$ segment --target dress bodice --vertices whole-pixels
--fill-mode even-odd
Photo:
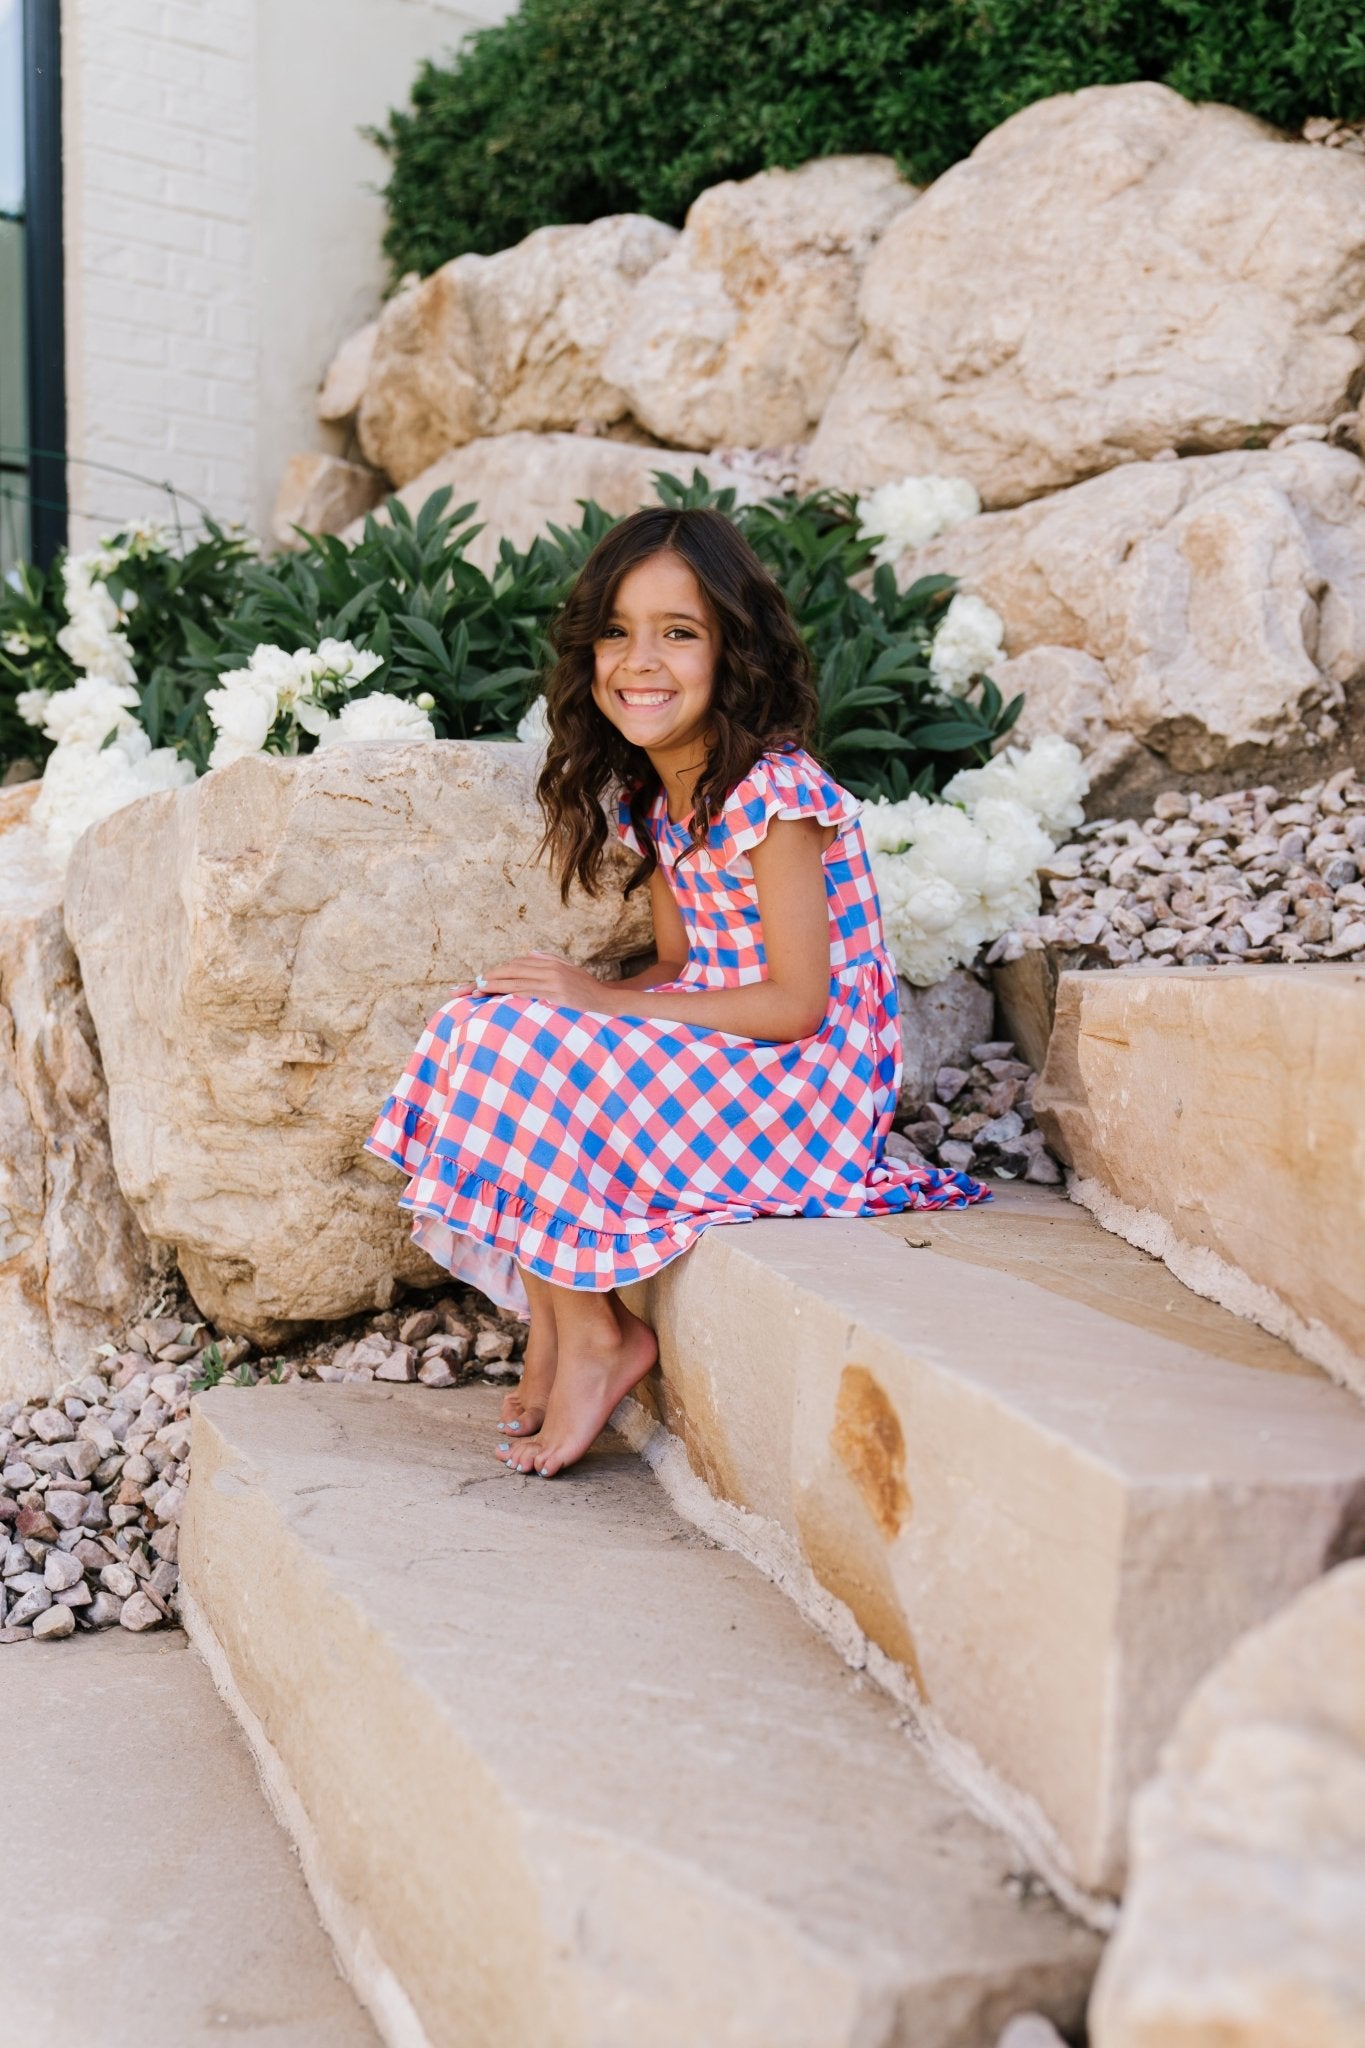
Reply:
[[[836,830],[822,858],[830,920],[831,974],[835,979],[852,968],[885,963],[886,956],[875,883],[859,819],[860,804],[803,751],[765,754],[733,792],[712,827],[706,846],[688,854],[689,827],[672,823],[661,791],[647,818],[660,863],[676,898],[689,943],[685,981],[707,987],[739,986],[765,979],[767,968],[755,880],[749,854],[775,818],[810,818]],[[623,799],[618,820],[620,837],[641,851]]]

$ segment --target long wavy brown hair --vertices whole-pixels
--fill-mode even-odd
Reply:
[[[672,551],[691,568],[720,633],[703,771],[697,782],[689,845],[684,856],[702,846],[731,792],[767,750],[788,751],[808,745],[819,711],[807,649],[778,586],[732,521],[716,510],[651,508],[629,515],[603,537],[586,561],[551,631],[556,658],[545,689],[550,740],[536,792],[547,823],[541,849],[548,854],[565,900],[575,880],[592,895],[598,890],[609,827],[603,804],[623,789],[643,855],[627,891],[646,881],[658,862],[645,819],[661,785],[646,752],[628,743],[592,700],[596,645],[610,620],[620,582],[630,570],[661,552]]]

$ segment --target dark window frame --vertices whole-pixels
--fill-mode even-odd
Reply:
[[[31,558],[45,568],[67,540],[65,325],[62,215],[61,0],[23,0],[24,163],[25,167],[24,265]]]

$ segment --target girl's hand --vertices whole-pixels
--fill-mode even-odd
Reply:
[[[515,995],[538,999],[553,1006],[585,1010],[603,1010],[607,1008],[606,985],[590,972],[556,956],[537,952],[515,958],[487,971],[477,979],[476,987],[479,993]]]

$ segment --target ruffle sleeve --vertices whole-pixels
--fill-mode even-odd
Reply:
[[[731,794],[721,814],[712,827],[707,844],[718,862],[747,852],[765,837],[773,819],[812,819],[823,825],[841,826],[860,815],[861,803],[832,779],[809,754],[801,751],[790,754],[765,754]]]

